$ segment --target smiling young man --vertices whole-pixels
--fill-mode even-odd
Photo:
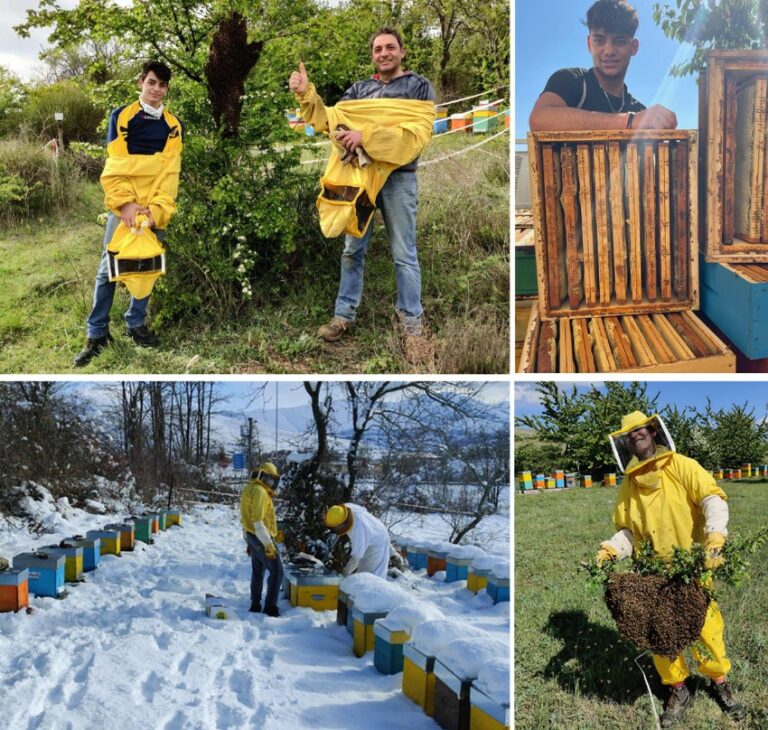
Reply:
[[[677,125],[676,114],[659,104],[647,108],[630,94],[624,82],[631,58],[639,52],[639,42],[634,36],[638,26],[637,12],[625,0],[598,0],[588,10],[586,23],[588,27],[587,46],[593,62],[592,69],[578,68],[560,69],[551,76],[533,108],[529,121],[531,131],[557,131],[635,129],[674,129]]]
[[[137,216],[144,216],[160,241],[165,239],[165,228],[174,212],[179,179],[182,127],[180,121],[164,108],[163,101],[169,89],[171,70],[163,62],[147,61],[138,80],[139,96],[137,101],[114,110],[110,115],[107,139],[107,161],[100,180],[105,192],[105,205],[109,211],[103,243],[102,255],[95,280],[93,305],[87,320],[87,340],[85,348],[74,359],[74,367],[84,367],[106,347],[112,339],[109,330],[109,321],[116,283],[109,281],[109,260],[107,248],[121,222],[131,228],[137,225]],[[124,316],[127,335],[140,347],[156,347],[159,343],[158,337],[145,326],[149,296],[142,299],[131,298],[129,307]]]
[[[429,346],[424,326],[421,298],[421,276],[416,244],[416,218],[418,194],[416,172],[418,158],[432,131],[429,120],[426,140],[412,124],[386,126],[371,118],[365,120],[359,129],[333,131],[335,139],[350,153],[355,153],[361,146],[373,160],[397,164],[378,193],[374,204],[382,213],[396,270],[397,290],[396,312],[403,336],[406,356],[410,362],[424,362],[428,357]],[[382,27],[371,36],[369,46],[376,73],[369,78],[355,82],[343,95],[340,102],[389,99],[434,102],[435,92],[428,79],[402,68],[406,53],[400,34],[392,28]],[[362,296],[365,257],[373,226],[371,222],[362,236],[346,235],[341,261],[341,277],[333,318],[318,329],[318,335],[328,343],[341,339],[353,324]],[[302,62],[298,70],[290,76],[289,85],[301,106],[303,118],[319,131],[329,131],[328,110],[309,81]]]
[[[650,542],[656,554],[666,559],[671,557],[675,546],[689,550],[694,542],[705,545],[709,553],[705,567],[712,570],[723,563],[721,549],[727,539],[729,515],[726,495],[711,475],[695,460],[676,453],[674,444],[660,416],[648,417],[638,410],[623,417],[620,429],[609,436],[616,460],[625,475],[618,489],[613,521],[618,531],[608,540],[600,544],[596,561],[614,560],[629,556],[646,542]],[[716,602],[711,600],[698,642],[690,649],[700,673],[709,678],[709,691],[722,710],[733,719],[739,721],[746,717],[745,707],[735,699],[727,677],[731,664],[726,654],[723,619]],[[690,704],[692,697],[686,684],[690,672],[683,654],[675,658],[653,655],[653,662],[662,682],[669,691],[661,721],[662,727],[670,727],[680,719]]]

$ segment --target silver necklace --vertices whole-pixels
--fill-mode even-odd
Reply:
[[[612,104],[609,95],[601,85],[600,87],[610,108],[612,113],[618,113],[622,112],[624,107],[625,101],[625,90],[623,85],[622,87],[621,104],[619,108],[615,109]]]

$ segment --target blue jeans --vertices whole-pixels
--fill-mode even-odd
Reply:
[[[423,312],[421,302],[421,278],[416,246],[416,217],[418,197],[417,177],[415,172],[395,172],[390,176],[378,195],[377,206],[382,212],[396,271],[398,295],[396,308],[411,317],[420,317]],[[362,296],[365,257],[373,227],[373,220],[362,238],[346,235],[341,262],[341,279],[335,306],[335,315],[353,321]]]
[[[93,306],[87,320],[87,338],[92,339],[100,338],[108,335],[110,314],[115,292],[116,282],[109,282],[108,269],[108,258],[106,249],[121,219],[110,211],[106,226],[101,261],[95,279]],[[131,297],[129,306],[124,315],[126,325],[131,328],[144,325],[150,296],[143,299],[135,299]],[[159,241],[164,241],[166,236],[164,230],[154,229]]]
[[[246,532],[245,537],[251,551],[252,574],[250,587],[251,603],[261,604],[261,599],[264,575],[265,570],[269,571],[269,577],[267,583],[267,591],[263,607],[276,606],[283,576],[283,569],[279,553],[279,551],[274,559],[267,558],[264,547],[261,542],[254,534]]]

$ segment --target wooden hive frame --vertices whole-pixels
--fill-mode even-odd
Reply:
[[[535,303],[531,314],[520,363],[520,373],[584,373],[639,372],[669,373],[674,372],[735,372],[735,356],[719,338],[715,335],[690,311],[685,311],[634,315],[630,314],[585,318],[562,318],[558,320],[545,320],[539,317],[538,308]]]
[[[539,291],[539,307],[541,319],[663,312],[698,308],[698,217],[696,212],[697,168],[697,135],[693,130],[619,131],[529,133],[528,138]]]
[[[761,214],[768,206],[768,155],[765,148],[766,138],[761,138],[753,153],[755,162],[762,173],[751,178],[750,185],[755,210],[760,212],[759,220],[754,221],[754,227],[760,229],[758,240],[750,241],[736,236],[734,224],[735,211],[736,107],[736,95],[738,87],[768,73],[768,50],[725,50],[709,51],[706,56],[707,61],[699,81],[699,128],[702,141],[700,148],[700,225],[704,234],[704,247],[706,262],[747,263],[768,262],[768,216]]]

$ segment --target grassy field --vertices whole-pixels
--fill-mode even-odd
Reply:
[[[321,342],[315,335],[318,326],[331,318],[338,282],[338,256],[321,271],[308,272],[307,287],[295,287],[284,299],[269,306],[255,306],[239,321],[172,325],[162,328],[160,350],[137,349],[125,336],[122,316],[128,301],[124,288],[118,291],[112,311],[111,330],[116,341],[85,369],[74,371],[71,360],[85,343],[85,320],[91,305],[93,280],[99,259],[103,232],[96,220],[102,209],[100,189],[94,184],[86,184],[81,201],[64,218],[29,221],[0,231],[0,372],[24,374],[45,373],[338,373],[425,372],[424,367],[414,369],[405,360],[392,325],[396,293],[394,270],[383,227],[378,221],[367,259],[364,296],[353,335],[332,346]],[[509,364],[509,138],[507,134],[472,152],[423,168],[419,174],[420,202],[417,237],[422,270],[423,304],[435,339],[436,359],[425,370],[442,373],[507,373]],[[481,136],[461,134],[435,139],[423,156],[424,161],[441,157],[480,141]]]
[[[640,652],[620,637],[598,590],[587,586],[584,574],[577,571],[579,561],[593,558],[599,543],[615,532],[611,520],[616,490],[596,488],[515,497],[515,729],[520,730],[564,729],[591,730],[656,728],[642,674],[634,661]],[[738,727],[768,729],[768,548],[752,557],[752,579],[735,588],[723,586],[717,593],[724,618],[726,646],[733,666],[729,677],[750,712],[749,720]],[[768,482],[724,484],[730,500],[730,531],[745,534],[764,526],[768,510]],[[705,693],[703,680],[684,721],[674,727],[684,730],[710,730],[737,727]],[[650,681],[660,716],[666,695],[648,655],[639,660]],[[689,665],[695,675],[695,662],[690,661]]]

